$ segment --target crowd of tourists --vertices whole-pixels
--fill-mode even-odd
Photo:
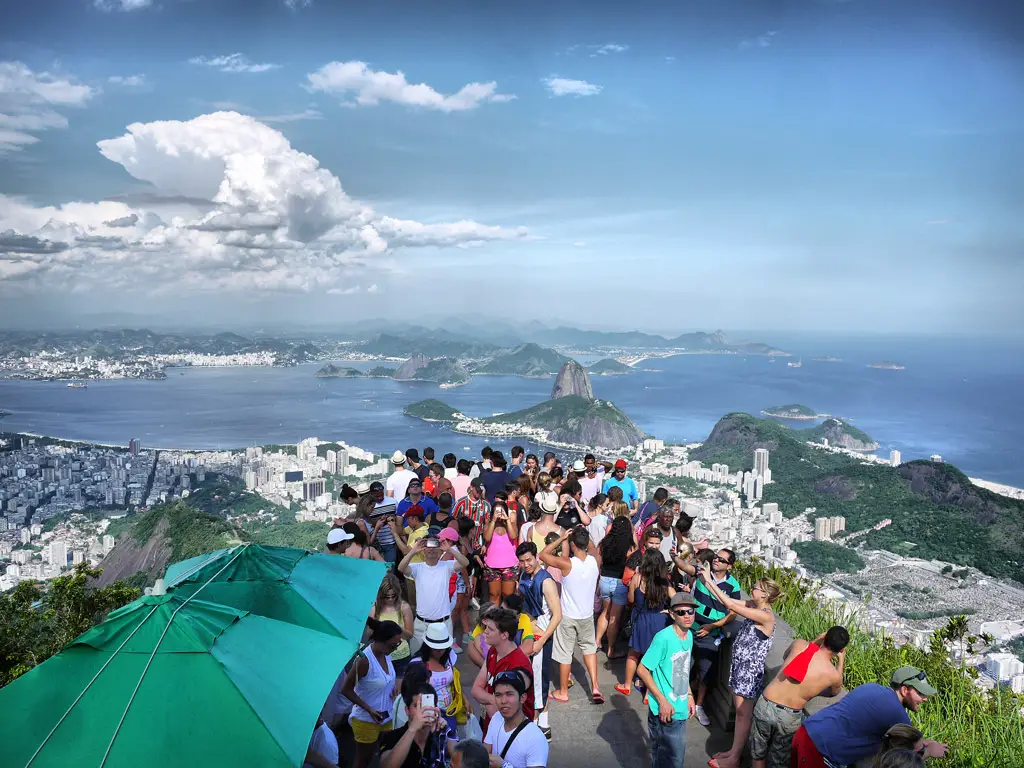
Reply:
[[[554,452],[537,457],[515,446],[509,458],[486,447],[477,461],[446,454],[438,464],[430,447],[394,453],[392,475],[360,492],[346,485],[340,496],[356,510],[350,518],[336,520],[326,539],[329,554],[389,563],[367,621],[364,646],[340,674],[311,739],[306,765],[322,768],[339,765],[338,735],[354,740],[354,768],[367,768],[376,757],[383,768],[541,768],[548,765],[551,707],[570,701],[571,665],[578,650],[586,675],[586,696],[598,707],[607,701],[598,676],[598,655],[625,662],[613,695],[643,697],[652,768],[682,768],[690,718],[709,728],[708,696],[717,679],[723,638],[731,636],[728,682],[736,712],[732,746],[709,760],[711,768],[735,768],[748,749],[755,768],[836,768],[874,757],[876,766],[921,766],[925,757],[944,757],[946,746],[923,738],[907,716],[936,692],[921,671],[907,666],[893,672],[890,686],[863,685],[808,718],[803,711],[813,697],[840,694],[849,633],[838,625],[814,640],[793,642],[777,675],[765,684],[767,658],[777,631],[773,606],[782,595],[778,583],[763,577],[745,598],[733,573],[737,555],[693,535],[693,521],[663,487],[641,500],[626,460],[602,461],[589,454],[564,466]],[[455,661],[464,652],[477,671],[464,679]]]

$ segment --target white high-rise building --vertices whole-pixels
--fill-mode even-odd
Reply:
[[[846,525],[845,517],[841,516],[836,516],[829,518],[830,537],[835,537],[838,532],[845,531]]]
[[[49,546],[49,551],[50,563],[59,568],[67,567],[67,550],[66,543],[62,541],[52,541]]]
[[[108,553],[112,550],[115,545],[115,541],[112,535],[108,534],[105,534],[102,539],[102,546],[104,555]]]
[[[943,463],[943,460],[941,455],[936,454],[930,456],[930,460],[935,463]]]
[[[1008,653],[996,653],[988,656],[986,663],[986,670],[991,677],[1000,682],[1006,682],[1015,676],[1024,674],[1024,664],[1012,654]]]
[[[831,528],[829,518],[816,518],[814,522],[814,538],[818,541],[827,541],[831,539]]]
[[[890,464],[894,467],[901,465],[901,451],[894,449],[890,453]]]
[[[757,476],[763,477],[769,465],[769,450],[762,448],[758,448],[754,450],[754,466],[753,473]]]

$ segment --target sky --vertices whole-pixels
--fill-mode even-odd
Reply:
[[[582,326],[674,330],[725,328],[930,333],[1020,334],[1024,321],[1024,5],[1008,0],[664,0],[658,2],[445,0],[359,4],[331,0],[36,0],[0,8],[0,327],[70,327],[116,316],[133,325],[179,323],[221,326],[337,323],[378,318],[414,321],[471,313],[504,324],[556,318]]]

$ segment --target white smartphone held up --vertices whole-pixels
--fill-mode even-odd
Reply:
[[[421,694],[421,709],[435,708],[436,704],[435,699],[435,694]]]

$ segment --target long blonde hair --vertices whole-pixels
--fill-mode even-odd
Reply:
[[[392,592],[395,596],[394,606],[401,616],[404,599],[401,584],[395,573],[389,571],[382,580],[375,600],[374,607],[375,618],[380,619],[381,612],[384,610],[385,605],[384,596],[386,592]]]
[[[628,505],[623,501],[617,501],[612,503],[613,519],[619,517],[630,517],[630,511]]]

